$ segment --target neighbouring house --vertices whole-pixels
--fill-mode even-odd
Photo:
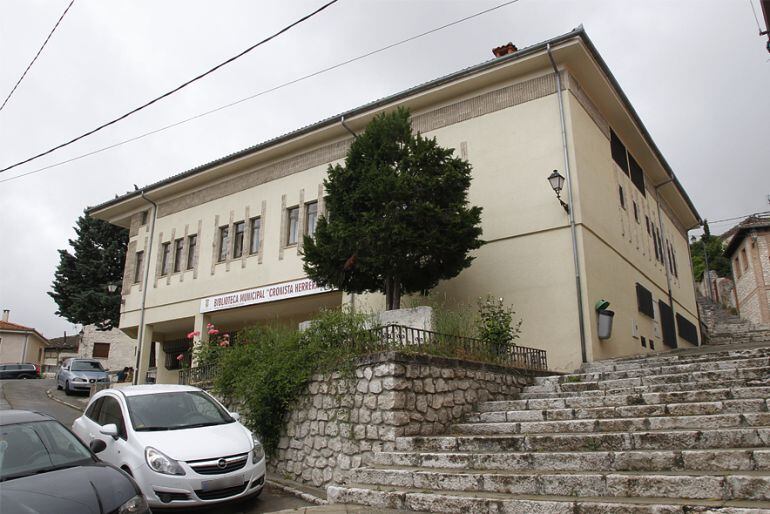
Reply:
[[[82,328],[78,356],[84,358],[91,358],[99,360],[105,369],[112,371],[120,371],[125,367],[134,368],[136,364],[136,341],[118,329],[103,331],[98,330],[95,325],[87,325]]]
[[[726,240],[725,255],[729,257],[731,262],[737,307],[740,316],[756,324],[770,325],[770,216],[750,216],[734,227],[723,236]]]
[[[34,328],[23,326],[9,321],[10,314],[10,310],[3,310],[2,319],[0,322],[0,362],[5,363],[33,363],[42,366],[44,357],[44,353],[48,340]]]
[[[79,356],[80,340],[81,342],[81,333],[69,335],[65,332],[64,336],[50,339],[48,345],[44,350],[44,359],[42,371],[48,373],[55,373],[64,360],[71,357],[75,357]]]
[[[347,304],[359,309],[383,310],[382,294],[353,295],[322,289],[305,277],[302,267],[302,235],[312,235],[317,217],[325,215],[323,182],[328,165],[342,161],[353,138],[348,129],[359,133],[376,114],[402,106],[411,109],[414,129],[454,150],[474,166],[469,202],[482,207],[483,247],[476,252],[472,266],[436,288],[452,299],[471,304],[488,293],[505,298],[523,319],[520,344],[545,349],[552,369],[569,371],[583,362],[699,344],[700,338],[687,231],[701,224],[699,214],[586,32],[582,28],[521,50],[512,45],[495,48],[495,58],[223,157],[87,209],[90,215],[130,229],[119,329],[140,341],[140,383],[157,355],[157,382],[176,382],[180,362],[176,357],[191,350],[186,334],[196,329],[204,333],[208,322],[227,332],[271,319],[300,324],[321,308]],[[615,314],[611,338],[599,339],[595,303],[606,298]],[[566,178],[562,195],[569,209],[562,208],[548,179],[554,169]]]

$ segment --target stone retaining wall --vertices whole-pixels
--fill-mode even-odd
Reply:
[[[277,453],[269,463],[270,470],[282,477],[318,487],[343,483],[352,469],[366,464],[372,452],[394,450],[396,436],[444,434],[451,424],[459,421],[480,401],[513,399],[523,386],[532,383],[531,375],[501,367],[466,361],[421,355],[411,355],[395,352],[384,352],[363,358],[348,378],[338,373],[314,376],[306,391],[288,415]]]

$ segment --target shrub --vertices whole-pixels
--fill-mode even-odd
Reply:
[[[520,328],[522,321],[514,323],[513,318],[514,312],[511,307],[504,305],[503,298],[496,299],[489,295],[484,299],[479,299],[478,337],[489,344],[493,352],[500,353],[505,353],[508,348],[513,344],[512,341],[519,337]]]

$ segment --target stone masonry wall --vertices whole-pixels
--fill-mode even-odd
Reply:
[[[396,438],[400,436],[441,434],[473,409],[479,401],[513,399],[524,385],[531,384],[531,376],[501,367],[438,357],[408,355],[396,352],[385,352],[367,357],[359,362],[353,376],[347,378],[339,373],[314,376],[305,393],[290,412],[276,454],[269,463],[269,469],[281,477],[320,487],[344,482],[351,469],[365,465],[372,452],[394,450]]]

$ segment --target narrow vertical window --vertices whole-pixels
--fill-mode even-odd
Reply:
[[[625,202],[625,200],[623,188],[620,184],[618,187],[620,204],[623,209],[626,209]]]
[[[171,243],[167,242],[162,244],[162,251],[161,272],[161,276],[166,275],[169,273],[171,262]]]
[[[305,227],[305,234],[312,237],[315,232],[318,215],[318,202],[312,202],[307,204],[306,204]]]
[[[240,258],[243,254],[244,241],[245,231],[245,222],[239,222],[234,224],[234,231],[233,254],[233,258]]]
[[[259,251],[260,241],[261,223],[261,219],[257,217],[250,220],[250,245],[249,254],[257,254]]]
[[[143,268],[143,257],[144,251],[140,251],[136,252],[135,259],[135,264],[133,282],[138,283],[141,281]]]
[[[611,153],[613,159],[619,167],[623,170],[626,175],[629,175],[629,168],[626,149],[624,145],[615,133],[611,130]]]
[[[640,220],[638,207],[636,202],[634,200],[633,204],[633,208],[635,220],[638,223],[640,223]]]
[[[743,248],[741,250],[741,258],[743,267],[743,271],[749,270],[748,269],[749,265],[746,250],[747,249]]]
[[[653,241],[656,260],[660,260],[659,251],[658,241],[656,228],[653,225],[652,232],[653,230],[652,237]]]
[[[229,233],[229,227],[225,226],[219,228],[219,247],[218,262],[222,262],[226,260],[228,252],[229,240],[230,242]]]
[[[651,229],[649,217],[645,215],[646,228],[648,235],[651,235]]]
[[[145,210],[140,213],[140,225],[143,226],[147,224],[148,216],[148,211]]]
[[[195,260],[197,241],[197,235],[188,235],[187,252],[187,258],[186,269],[190,270],[194,269],[195,265]]]
[[[741,268],[740,270],[739,258],[735,256],[734,263],[734,271],[736,278],[740,278],[742,275]]]
[[[287,210],[288,222],[286,240],[286,244],[289,245],[296,244],[298,241],[299,208],[300,207],[294,207]]]
[[[184,239],[180,238],[175,240],[174,255],[174,272],[180,272],[182,268],[182,262],[184,254]]]

